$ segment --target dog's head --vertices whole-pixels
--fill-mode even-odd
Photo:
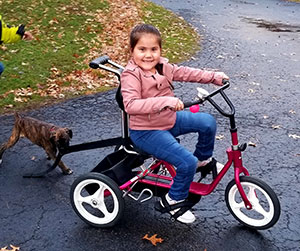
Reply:
[[[70,140],[72,137],[72,130],[68,128],[59,128],[55,129],[54,131],[54,129],[50,131],[50,134],[51,142],[52,140],[59,149],[64,149],[68,147],[69,145]]]

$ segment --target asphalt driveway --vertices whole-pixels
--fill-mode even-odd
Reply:
[[[228,174],[214,193],[202,199],[193,209],[198,220],[190,226],[170,222],[168,216],[161,215],[154,210],[154,199],[141,205],[127,198],[125,214],[118,225],[110,229],[96,229],[87,225],[79,219],[72,209],[69,198],[70,186],[77,177],[90,171],[109,153],[113,151],[112,147],[69,154],[63,157],[64,162],[75,171],[71,176],[62,175],[59,169],[53,171],[44,178],[36,179],[24,179],[23,174],[44,169],[49,165],[42,149],[23,139],[5,153],[0,171],[0,248],[11,244],[20,247],[20,251],[95,250],[246,250],[300,250],[300,210],[299,203],[300,187],[299,183],[300,175],[300,108],[299,98],[300,94],[300,4],[276,0],[222,0],[218,1],[196,0],[183,1],[179,0],[152,1],[170,9],[190,22],[200,32],[202,39],[202,50],[183,65],[220,69],[230,75],[232,86],[227,92],[237,109],[237,123],[240,141],[251,143],[244,155],[244,163],[251,175],[261,178],[273,188],[280,199],[282,210],[280,219],[274,227],[263,231],[253,231],[241,226],[230,214],[224,202],[224,191],[232,176]],[[105,93],[69,100],[63,103],[27,112],[24,114],[55,124],[71,128],[74,134],[72,144],[120,136],[120,113],[115,102],[114,90]],[[225,150],[230,144],[228,121],[207,104],[202,109],[215,115],[218,120],[218,138],[214,155],[223,163],[226,158]],[[178,82],[175,86],[177,95],[186,100],[194,98],[196,84]],[[10,134],[14,120],[12,115],[0,116],[0,142],[6,141]],[[146,234],[156,234],[165,240],[155,247],[141,238]],[[195,141],[193,135],[182,138],[182,143],[192,150]]]

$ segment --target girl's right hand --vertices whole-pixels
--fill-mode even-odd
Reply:
[[[174,109],[175,111],[179,111],[184,109],[184,104],[179,98],[178,101]]]

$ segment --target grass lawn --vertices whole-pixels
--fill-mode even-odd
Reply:
[[[106,79],[106,75],[88,68],[88,61],[106,53],[119,63],[124,65],[127,52],[128,36],[129,32],[134,25],[141,22],[153,24],[159,28],[164,39],[164,56],[168,57],[171,62],[180,62],[190,57],[199,47],[199,37],[192,27],[187,24],[183,19],[155,4],[139,0],[128,0],[128,6],[124,5],[125,0],[24,0],[20,1],[8,0],[0,0],[1,15],[5,23],[11,25],[26,24],[26,30],[31,31],[34,37],[34,41],[23,41],[13,44],[0,45],[0,61],[4,63],[5,70],[0,78],[0,113],[30,108],[54,101],[61,100],[78,95],[85,95],[109,89],[116,86]]]

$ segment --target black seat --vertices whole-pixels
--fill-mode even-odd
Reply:
[[[115,97],[117,102],[120,109],[125,112],[124,106],[123,99],[121,91],[121,83],[117,89]]]

